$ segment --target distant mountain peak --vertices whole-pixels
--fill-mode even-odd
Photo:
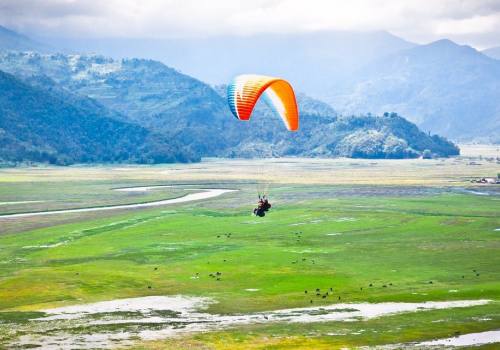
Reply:
[[[451,40],[446,38],[442,38],[444,39],[440,39],[427,44],[426,46],[461,46]]]
[[[422,50],[420,51],[429,50],[439,50],[443,52],[447,52],[455,54],[455,53],[462,54],[470,54],[474,55],[480,53],[476,49],[468,45],[462,45],[455,42],[449,39],[445,38],[414,48],[416,50]]]

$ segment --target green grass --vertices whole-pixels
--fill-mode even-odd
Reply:
[[[263,219],[250,216],[250,205],[242,206],[252,195],[247,189],[209,202],[134,212],[0,236],[0,324],[25,319],[24,312],[32,312],[46,307],[138,296],[182,294],[213,297],[219,302],[210,307],[209,312],[222,313],[248,312],[307,306],[337,303],[340,296],[342,302],[422,301],[435,300],[486,299],[500,300],[500,235],[499,202],[497,196],[477,196],[439,191],[423,195],[356,195],[356,188],[336,186],[288,186],[274,187],[275,208]],[[444,337],[458,330],[462,333],[500,328],[498,302],[487,306],[393,316],[359,323],[250,326],[224,332],[194,336],[186,339],[142,344],[139,348],[179,347],[180,342],[205,343],[217,348],[248,348],[251,344],[281,348],[308,345],[314,347],[370,345]],[[333,295],[323,300],[303,291],[334,288]],[[333,330],[346,330],[344,336],[326,336]],[[209,273],[222,272],[221,282],[211,278]],[[492,321],[474,322],[473,317],[488,316]],[[441,318],[446,321],[430,325],[430,321]],[[246,288],[257,288],[258,292],[246,292]],[[200,279],[190,278],[198,272]]]

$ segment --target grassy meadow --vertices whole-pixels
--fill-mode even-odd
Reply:
[[[181,295],[209,297],[217,301],[208,308],[209,313],[231,314],[355,302],[409,302],[490,299],[491,303],[481,306],[400,314],[363,321],[290,324],[277,322],[236,327],[222,331],[197,333],[154,341],[136,341],[134,349],[323,349],[368,346],[420,341],[468,333],[500,329],[500,190],[494,186],[469,184],[469,177],[495,175],[500,170],[497,162],[477,159],[470,155],[458,159],[385,161],[345,160],[212,161],[199,164],[143,167],[21,168],[0,170],[0,215],[14,213],[151,201],[184,195],[192,188],[229,188],[239,190],[208,200],[149,209],[54,215],[34,218],[0,219],[0,346],[6,346],[24,332],[27,321],[47,308],[115,299],[157,295]],[[262,168],[270,173],[270,196],[274,207],[264,219],[250,216],[255,200],[255,185],[252,180],[259,177]],[[143,192],[120,192],[113,188],[178,183],[178,188],[164,188]],[[333,291],[316,297],[316,288]]]

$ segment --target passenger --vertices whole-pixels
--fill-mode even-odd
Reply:
[[[271,207],[271,205],[268,200],[265,196],[262,196],[262,198],[259,194],[259,199],[257,208],[254,208],[253,213],[255,215],[260,217],[264,217],[265,215],[265,213],[267,210],[268,212]]]

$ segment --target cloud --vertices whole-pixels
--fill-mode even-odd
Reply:
[[[412,41],[425,42],[445,37],[478,46],[500,45],[500,0],[437,0],[431,1],[411,0],[213,0],[5,0],[0,0],[0,23],[26,33],[44,36],[95,37],[134,37],[163,38],[198,37],[218,35],[248,35],[260,33],[284,33],[323,30],[355,30],[359,31],[386,30]]]
[[[469,34],[484,33],[493,32],[498,25],[500,21],[500,13],[492,14],[491,15],[477,16],[469,18],[457,19],[452,19],[444,20],[436,24],[435,29],[435,33],[442,35]]]

